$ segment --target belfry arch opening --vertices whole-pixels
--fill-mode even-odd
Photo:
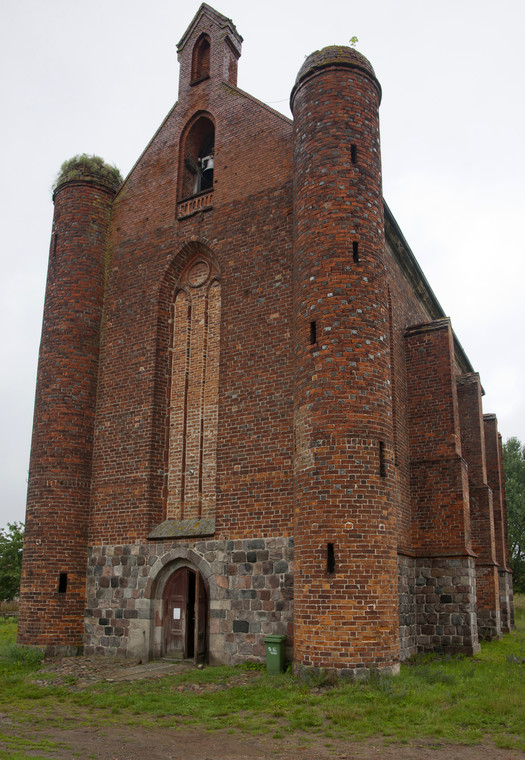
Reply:
[[[193,49],[192,60],[191,85],[196,84],[210,77],[210,66],[211,48],[210,39],[208,35],[204,33],[198,39]]]
[[[204,579],[198,571],[189,566],[184,565],[173,572],[165,584],[163,598],[162,655],[167,658],[174,659],[192,659],[196,662],[207,660],[207,654],[208,593]]]
[[[213,189],[214,169],[215,128],[211,119],[206,116],[200,116],[190,127],[183,138],[181,154],[183,158],[183,165],[181,169],[182,182],[180,195],[182,199],[204,192],[208,192]]]

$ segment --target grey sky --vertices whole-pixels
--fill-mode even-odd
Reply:
[[[523,97],[525,4],[522,0],[443,0],[439,4],[417,0],[326,0],[322,4],[309,0],[218,0],[209,4],[233,19],[245,42],[239,65],[239,86],[289,116],[288,95],[305,55],[328,44],[348,44],[352,35],[359,37],[358,49],[370,59],[383,88],[381,112],[384,196],[485,386],[484,411],[497,413],[503,438],[515,435],[525,441],[525,406],[521,380],[525,369],[523,287],[525,260],[521,230],[525,207],[525,153],[521,145],[525,132],[525,106]],[[177,98],[178,72],[175,46],[201,4],[169,0],[0,0],[0,102],[2,106],[0,209],[3,236],[0,317],[3,325],[0,373],[0,527],[13,520],[23,520],[38,349],[52,215],[51,186],[63,160],[81,152],[97,153],[127,174]]]

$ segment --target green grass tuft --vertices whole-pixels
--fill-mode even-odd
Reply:
[[[0,665],[4,664],[11,667],[28,670],[33,670],[41,664],[44,656],[41,650],[31,647],[22,646],[15,643],[9,643],[3,647],[0,653]]]
[[[4,647],[16,641],[17,627],[17,621],[13,618],[0,618],[0,658]]]

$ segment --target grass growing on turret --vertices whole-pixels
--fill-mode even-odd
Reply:
[[[81,154],[64,161],[52,188],[54,190],[60,185],[68,181],[90,178],[99,178],[116,189],[119,187],[123,180],[120,171],[116,166],[107,164],[101,157],[95,155]]]
[[[32,696],[24,692],[18,680],[12,687],[7,674],[14,664],[0,653],[0,690],[3,712],[22,713],[32,724],[59,725],[66,713],[95,725],[119,723],[221,730],[263,733],[275,738],[293,734],[308,742],[308,737],[320,736],[329,741],[333,739],[358,740],[380,735],[387,741],[406,742],[417,739],[470,744],[492,739],[498,746],[525,750],[523,707],[525,703],[525,603],[517,598],[517,630],[503,637],[502,641],[483,644],[481,652],[474,657],[419,656],[403,666],[399,677],[374,677],[367,683],[334,683],[322,674],[300,678],[287,673],[277,676],[237,667],[218,667],[150,680],[95,684],[78,691],[60,687],[31,684]],[[27,670],[23,677],[25,683],[29,683]],[[33,706],[38,698],[38,710]]]

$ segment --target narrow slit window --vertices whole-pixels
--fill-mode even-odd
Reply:
[[[359,263],[359,245],[357,241],[353,241],[352,247],[353,259],[354,263]]]
[[[66,593],[68,580],[67,573],[63,572],[62,571],[59,575],[58,592],[63,594]]]
[[[312,321],[311,323],[310,321],[310,344],[314,345],[315,344],[317,343],[317,334],[316,321]]]
[[[386,477],[386,470],[385,449],[385,445],[383,441],[379,441],[379,466],[380,476],[384,478]]]
[[[326,570],[328,574],[335,574],[335,558],[334,543],[327,543],[326,566]]]
[[[357,145],[352,143],[351,148],[351,161],[354,166],[357,162]]]

